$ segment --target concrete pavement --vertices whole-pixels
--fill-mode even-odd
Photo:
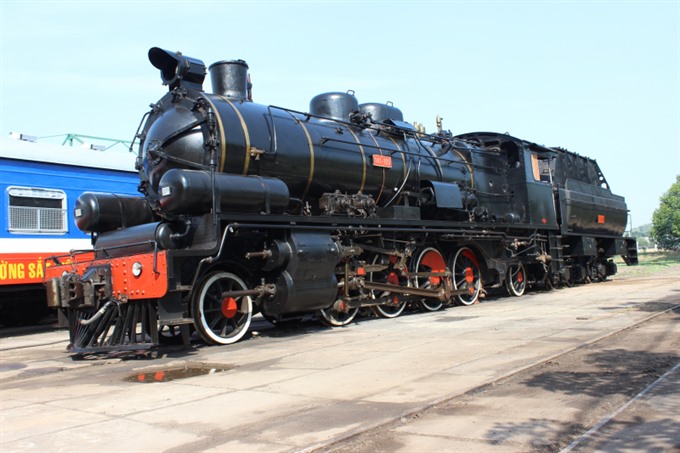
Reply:
[[[642,280],[623,280],[489,301],[470,307],[461,307],[433,313],[409,315],[392,320],[361,320],[345,328],[326,329],[309,326],[282,332],[265,327],[250,338],[229,347],[201,347],[185,353],[174,352],[155,360],[125,361],[117,359],[74,362],[62,352],[66,344],[65,332],[49,333],[36,337],[0,338],[0,451],[308,451],[325,447],[360,432],[412,414],[498,380],[639,323],[680,302],[680,286],[675,275]],[[132,374],[190,365],[229,369],[225,371],[173,381],[145,384],[123,381]]]

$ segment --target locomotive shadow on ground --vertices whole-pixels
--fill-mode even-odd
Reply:
[[[212,347],[217,348],[221,347],[208,345],[202,341],[197,332],[192,329],[189,345],[183,345],[179,336],[165,340],[160,346],[142,350],[118,351],[78,354],[71,355],[72,361],[98,361],[116,359],[126,361],[151,361],[163,359],[184,359],[198,354],[201,349]],[[368,312],[358,314],[354,321],[346,326],[338,327],[331,327],[323,325],[314,315],[305,315],[298,318],[279,322],[275,325],[260,316],[255,315],[248,331],[238,343],[252,341],[258,338],[270,338],[279,339],[292,338],[323,331],[352,328],[352,325],[379,319],[374,315]],[[401,316],[408,316],[422,313],[415,309],[409,310],[408,307]],[[225,345],[227,348],[234,345]]]
[[[520,301],[525,298],[562,291],[569,288],[568,286],[562,286],[551,288],[547,288],[544,286],[532,285],[527,287],[524,294],[518,297],[510,295],[504,287],[492,288],[485,288],[486,295],[480,297],[479,303],[498,301],[504,300],[507,301]]]
[[[254,317],[248,332],[241,341],[246,341],[251,340],[255,337],[270,338],[283,338],[312,333],[325,330],[331,330],[335,328],[325,326],[312,315],[306,315],[299,318],[280,321],[274,324],[260,317]]]
[[[273,324],[257,314],[254,316],[249,330],[239,343],[250,341],[257,338],[273,338],[280,339],[291,338],[323,331],[327,331],[350,328],[354,325],[384,319],[374,314],[370,308],[363,308],[357,315],[354,320],[345,326],[339,326],[333,327],[324,325],[314,314],[308,314],[282,321]],[[457,310],[457,316],[437,319],[437,322],[456,322],[477,318],[480,316],[465,316],[466,307],[453,304],[434,312],[421,312],[414,303],[406,307],[404,311],[398,318],[443,312],[450,310]],[[490,303],[506,301],[520,302],[522,298],[510,297],[505,289],[497,288],[489,291],[478,303]],[[210,346],[204,344],[194,331],[191,337],[191,348],[201,348]],[[525,293],[523,298],[546,293],[546,289],[533,288]],[[558,291],[562,289],[554,289],[550,291]]]
[[[338,327],[332,327],[326,326],[316,319],[315,315],[304,315],[299,318],[283,321],[274,325],[260,316],[255,316],[248,332],[241,341],[251,341],[256,338],[273,338],[284,339],[324,331],[350,328],[354,325],[381,319],[374,314],[368,309],[363,309],[351,323],[346,326]],[[212,347],[203,343],[196,332],[192,332],[189,346],[182,345],[179,337],[158,347],[146,350],[107,352],[91,354],[71,355],[72,360],[79,361],[117,359],[128,361],[137,360],[182,359],[196,355],[201,348]],[[532,288],[519,298],[509,296],[503,288],[495,288],[489,290],[485,296],[477,303],[488,303],[501,302],[520,303],[525,298],[563,290],[567,288],[558,288],[547,290],[540,288]],[[630,305],[641,311],[656,312],[661,312],[678,305],[677,301],[673,295],[669,297],[642,305],[636,304]],[[458,322],[476,318],[479,316],[465,316],[466,307],[451,305],[439,311],[456,310],[457,316],[439,318],[436,322]],[[414,316],[425,314],[414,307],[408,307],[399,317]],[[600,310],[619,310],[622,306],[614,307],[601,307]],[[673,311],[680,316],[680,307]]]
[[[369,307],[361,309],[353,321],[345,326],[330,327],[325,325],[313,315],[306,315],[298,319],[293,319],[281,322],[274,325],[263,319],[256,321],[254,317],[250,330],[242,341],[250,339],[254,336],[274,338],[283,338],[323,331],[351,328],[353,325],[380,320],[386,320],[373,313]],[[438,313],[453,310],[457,316],[437,319],[437,322],[456,322],[480,317],[465,315],[466,307],[452,304],[433,312],[419,310],[415,303],[411,303],[398,318]],[[489,293],[477,303],[489,303],[505,301],[510,301],[514,299],[520,300],[522,298],[511,298],[503,288]],[[541,294],[545,292],[540,289],[525,293],[525,296]],[[258,326],[263,328],[259,330]]]
[[[44,333],[61,330],[66,331],[67,327],[62,327],[53,322],[40,323],[42,324],[22,326],[16,326],[8,327],[0,324],[0,338],[15,337],[28,337],[40,333]]]
[[[142,350],[103,352],[94,353],[72,354],[70,357],[72,361],[84,361],[82,362],[95,361],[117,360],[126,361],[151,361],[163,359],[185,359],[189,357],[197,355],[201,345],[196,344],[192,344],[188,346],[180,345],[164,345]]]

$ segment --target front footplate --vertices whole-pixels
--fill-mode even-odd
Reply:
[[[168,282],[166,258],[165,251],[108,259],[79,261],[75,255],[68,260],[53,259],[46,266],[45,273],[48,305],[63,310],[68,320],[70,341],[69,350],[75,353],[93,353],[145,349],[159,344],[158,325],[158,299],[167,294]]]

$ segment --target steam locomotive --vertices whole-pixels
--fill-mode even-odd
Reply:
[[[74,207],[78,228],[91,234],[93,249],[50,259],[45,270],[49,305],[66,312],[73,353],[145,348],[158,344],[165,334],[180,335],[186,340],[192,325],[207,344],[232,344],[244,336],[257,312],[273,322],[314,312],[328,326],[345,326],[364,308],[389,319],[400,315],[407,305],[431,312],[449,305],[472,305],[486,289],[505,287],[512,296],[521,296],[529,285],[550,286],[604,280],[618,270],[610,258],[621,255],[627,264],[637,264],[636,240],[623,236],[628,214],[624,198],[613,194],[596,161],[563,149],[547,147],[505,134],[485,132],[454,135],[440,127],[433,135],[405,121],[402,112],[392,104],[358,102],[353,92],[330,92],[312,98],[308,113],[253,102],[247,64],[242,60],[220,61],[209,66],[213,94],[202,91],[207,69],[201,60],[153,47],[148,55],[169,90],[144,117],[136,135],[141,196],[85,192]]]

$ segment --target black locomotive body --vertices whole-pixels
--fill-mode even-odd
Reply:
[[[218,62],[210,66],[213,94],[201,90],[207,68],[198,60],[153,47],[148,54],[170,91],[152,107],[139,132],[140,197],[90,193],[82,195],[75,210],[79,228],[92,233],[94,251],[52,260],[46,270],[49,304],[67,312],[73,352],[133,349],[157,344],[163,331],[187,333],[192,324],[208,344],[232,344],[246,333],[253,315],[259,312],[272,322],[315,311],[321,321],[334,326],[349,324],[360,309],[368,307],[381,317],[396,317],[410,304],[428,312],[452,304],[472,305],[486,289],[505,286],[511,295],[522,296],[527,285],[548,286],[603,280],[617,271],[611,257],[621,255],[629,265],[638,262],[635,240],[623,237],[628,212],[623,198],[612,194],[596,162],[563,149],[546,147],[504,134],[474,133],[455,136],[441,130],[430,135],[405,122],[400,111],[392,105],[376,103],[359,104],[352,93],[325,93],[312,99],[308,113],[251,102],[248,67],[242,60]]]

